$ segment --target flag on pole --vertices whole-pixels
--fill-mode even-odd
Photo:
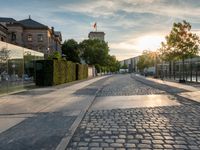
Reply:
[[[95,22],[93,26],[96,31],[97,31],[97,23]]]

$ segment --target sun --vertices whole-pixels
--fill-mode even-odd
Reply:
[[[138,40],[137,44],[137,48],[141,50],[152,50],[152,51],[156,50],[161,46],[161,42],[165,40],[163,36],[159,35],[147,35],[140,37]]]

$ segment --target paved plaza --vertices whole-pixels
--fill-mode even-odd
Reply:
[[[9,95],[4,96],[0,97],[0,150],[54,150],[58,147],[62,147],[67,143],[67,139],[64,140],[65,137],[70,137],[70,136],[74,129],[78,124],[77,118],[83,115],[93,101],[95,94],[101,86],[106,77],[100,77],[74,84],[51,87],[41,88],[31,90]]]
[[[194,87],[170,82],[147,78],[135,75],[124,74],[122,75],[116,75],[99,77],[73,84],[35,89],[0,97],[0,150],[107,150],[162,149],[183,149],[200,150],[200,116],[199,89]]]
[[[145,79],[134,76],[126,75],[118,75],[106,80],[103,87],[104,87],[98,94],[98,95],[76,131],[73,137],[68,145],[67,149],[94,150],[114,150],[155,149],[183,149],[200,150],[200,104],[185,98],[178,96],[181,92],[189,92],[185,89],[172,87],[148,81],[145,81]],[[153,107],[152,103],[156,103]],[[150,97],[153,97],[153,101]],[[148,103],[149,99],[151,103]]]

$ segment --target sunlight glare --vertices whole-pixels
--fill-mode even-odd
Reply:
[[[154,51],[158,49],[160,47],[161,43],[161,42],[165,40],[163,36],[155,35],[146,35],[148,36],[143,36],[138,39],[138,46],[137,44],[138,49],[143,50],[150,50]]]

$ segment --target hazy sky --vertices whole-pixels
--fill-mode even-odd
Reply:
[[[110,54],[113,54],[120,60],[139,55],[144,49],[154,50],[158,48],[161,41],[163,41],[166,34],[168,34],[174,22],[185,20],[190,22],[194,32],[198,33],[200,28],[200,0],[0,0],[0,11],[1,9],[0,17],[11,17],[17,20],[26,19],[30,14],[32,19],[49,26],[49,27],[54,26],[55,30],[61,31],[64,39],[74,38],[75,40],[80,41],[87,38],[89,32],[93,30],[92,25],[97,21],[98,31],[104,31],[106,34],[105,39],[109,44],[110,50]]]

